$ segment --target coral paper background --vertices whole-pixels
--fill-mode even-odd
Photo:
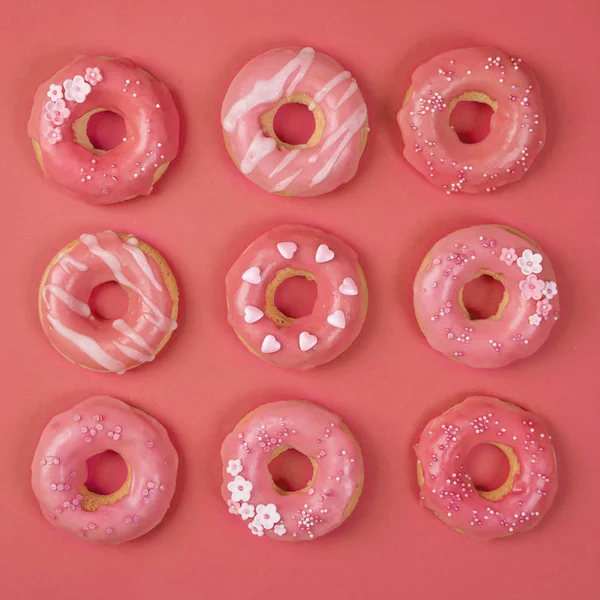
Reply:
[[[1,243],[0,597],[6,600],[101,598],[257,599],[278,596],[291,600],[307,598],[546,599],[597,597],[599,543],[598,340],[600,336],[598,258],[598,42],[596,2],[443,0],[403,3],[395,0],[211,1],[118,0],[63,2],[0,0],[0,135]],[[38,84],[80,53],[128,56],[171,86],[184,118],[181,154],[151,197],[109,207],[90,207],[51,188],[43,180],[25,131],[30,103]],[[442,50],[471,45],[497,45],[530,61],[544,88],[549,128],[548,145],[525,180],[490,197],[446,196],[418,176],[403,160],[395,118],[414,66]],[[220,102],[232,77],[249,58],[271,47],[293,44],[311,45],[337,58],[358,79],[369,107],[372,130],[357,178],[325,198],[294,200],[273,197],[250,184],[235,170],[224,149],[219,121]],[[162,524],[145,538],[117,547],[93,546],[68,537],[44,522],[29,486],[29,464],[40,432],[52,415],[93,394],[113,394],[150,412],[168,427],[182,458],[174,505]],[[562,316],[546,346],[530,360],[496,371],[476,371],[453,363],[430,350],[414,321],[411,296],[412,278],[425,252],[445,232],[480,222],[503,222],[523,230],[541,244],[554,261],[560,287]],[[532,533],[482,545],[450,531],[418,505],[411,443],[427,419],[473,392],[496,395],[544,414],[554,432],[562,485],[553,510]],[[371,309],[363,334],[349,351],[329,365],[307,373],[290,373],[260,362],[242,347],[226,323],[222,281],[229,266],[255,236],[284,221],[321,226],[343,237],[358,250],[370,285]],[[362,445],[366,464],[365,492],[352,518],[336,532],[311,544],[282,544],[253,537],[226,509],[220,497],[219,442],[238,420],[258,403],[287,398],[318,400],[343,417]],[[182,296],[180,328],[155,362],[122,376],[90,373],[63,360],[45,340],[36,316],[37,285],[46,263],[60,247],[83,232],[107,229],[134,233],[163,251],[178,277]]]

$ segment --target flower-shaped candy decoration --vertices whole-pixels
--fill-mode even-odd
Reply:
[[[67,79],[63,82],[64,90],[64,96],[66,100],[78,103],[83,103],[91,90],[91,85],[85,81],[81,75],[76,75],[71,79]]]

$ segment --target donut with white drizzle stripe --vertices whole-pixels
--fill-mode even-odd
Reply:
[[[53,346],[65,357],[76,364],[92,370],[121,373],[152,360],[167,342],[177,325],[178,293],[176,281],[164,258],[152,247],[131,235],[117,234],[110,230],[94,234],[85,234],[61,250],[51,261],[42,278],[39,293],[39,315],[43,329]],[[129,296],[128,310],[121,318],[111,321],[98,318],[91,311],[88,302],[92,289],[108,281],[117,281]]]
[[[299,225],[283,225],[263,235],[253,242],[231,268],[226,276],[226,291],[229,322],[240,339],[254,354],[278,366],[306,370],[333,360],[352,344],[361,331],[366,315],[368,298],[366,281],[355,251],[338,237],[315,228]],[[294,319],[284,314],[275,307],[274,299],[277,288],[284,280],[298,275],[316,283],[318,291],[313,311],[310,315]]]
[[[349,181],[356,173],[369,131],[366,105],[356,82],[352,75],[330,57],[311,48],[288,47],[271,50],[255,58],[245,65],[233,80],[223,101],[221,118],[227,148],[236,165],[249,179],[267,191],[289,196],[314,196],[324,194]],[[304,144],[291,145],[281,141],[274,132],[273,123],[277,110],[286,103],[298,103],[306,105],[314,113],[315,129],[309,140]]]

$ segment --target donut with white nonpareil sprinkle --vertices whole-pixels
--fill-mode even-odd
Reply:
[[[486,368],[500,367],[533,354],[544,344],[559,316],[558,290],[554,270],[547,256],[533,241],[513,228],[500,225],[479,225],[451,233],[435,244],[424,259],[414,282],[414,305],[417,321],[431,346],[448,357],[471,367]],[[463,302],[463,289],[470,281],[486,275],[503,283],[504,293],[496,314],[486,319],[472,319]]]
[[[449,51],[439,55],[418,67],[412,77],[412,82],[397,118],[404,142],[404,155],[407,161],[431,183],[449,193],[460,192],[477,193],[494,191],[501,186],[519,180],[530,168],[534,160],[543,147],[546,139],[546,123],[540,87],[530,68],[520,59],[493,48],[469,48]],[[488,104],[493,110],[489,134],[480,142],[473,144],[463,143],[450,124],[450,115],[459,101],[470,101]]]
[[[548,429],[541,417],[507,402],[491,397],[470,397],[427,424],[415,446],[417,458],[417,471],[421,504],[434,512],[439,519],[457,531],[477,540],[489,540],[527,531],[535,527],[550,508],[558,488],[556,456]],[[491,444],[503,451],[509,461],[509,473],[505,482],[496,489],[487,492],[476,489],[464,466],[467,455],[477,444]]]
[[[251,244],[230,269],[226,278],[226,290],[229,322],[238,336],[252,353],[278,366],[306,370],[333,360],[348,348],[360,333],[366,316],[368,299],[366,282],[355,251],[339,238],[316,228],[299,225],[283,225],[265,234]],[[289,277],[303,277],[317,284],[317,298],[311,315],[294,319],[282,313],[275,305],[275,293],[279,285]]]
[[[80,56],[39,87],[35,97],[28,128],[38,160],[47,180],[71,194],[95,204],[111,204],[150,193],[178,152],[179,140],[179,116],[170,92],[167,87],[128,59],[117,58]],[[126,133],[122,143],[107,151],[94,147],[87,134],[88,121],[96,113],[107,110],[117,113],[125,121]]]
[[[254,535],[284,541],[306,541],[315,539],[329,533],[349,517],[357,504],[363,487],[364,471],[362,456],[358,443],[340,418],[318,404],[304,401],[281,401],[262,405],[245,417],[224,440],[221,450],[223,465],[222,495],[229,508],[229,512],[242,520]],[[294,492],[284,491],[276,485],[271,476],[268,466],[272,459],[291,448],[309,457],[313,467],[313,476],[304,488]]]

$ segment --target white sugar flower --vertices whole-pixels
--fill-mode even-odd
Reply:
[[[90,84],[86,82],[81,75],[77,75],[72,79],[67,79],[63,82],[64,90],[65,90],[64,95],[65,99],[69,101],[73,101],[77,103],[83,103],[91,90]]]
[[[255,520],[248,524],[248,527],[252,533],[252,534],[260,537],[264,535],[264,530],[263,526],[257,523],[255,518]]]
[[[281,518],[274,504],[270,504],[266,505],[259,504],[256,508],[256,515],[255,520],[258,524],[263,526],[265,529],[269,530],[273,528],[275,524],[279,522]]]
[[[63,92],[61,84],[50,84],[49,89],[47,92],[47,96],[49,97],[51,101],[55,101],[63,98]]]
[[[281,523],[276,525],[273,529],[273,531],[276,535],[281,536],[282,536],[287,532],[286,528],[284,524]]]
[[[244,521],[255,516],[255,509],[254,505],[244,502],[237,511]]]
[[[530,316],[529,317],[529,323],[531,326],[538,327],[540,324],[542,320],[539,314],[534,314]]]
[[[253,484],[249,481],[245,480],[244,477],[237,475],[232,482],[228,483],[227,488],[231,493],[231,499],[235,502],[246,502],[250,500],[251,492],[253,488]]]
[[[523,274],[527,276],[533,274],[539,274],[542,270],[542,255],[538,253],[533,253],[530,249],[526,249],[521,256],[517,260],[517,264]]]
[[[543,290],[542,289],[542,293],[547,299],[551,299],[558,294],[557,286],[556,282],[551,281],[547,282],[546,283],[546,284]]]
[[[231,459],[228,463],[227,472],[234,477],[238,475],[242,472],[243,468],[240,459]]]

